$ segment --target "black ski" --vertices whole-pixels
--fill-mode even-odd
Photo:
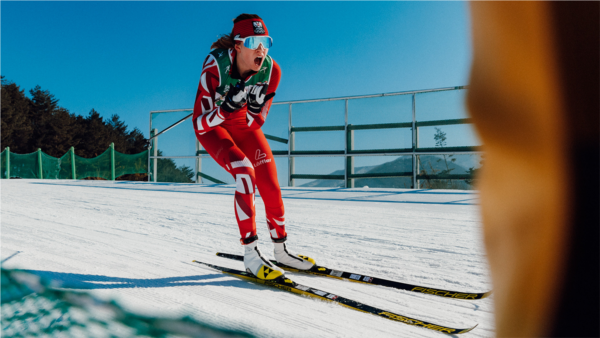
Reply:
[[[434,288],[393,281],[375,277],[332,269],[316,265],[309,270],[300,270],[281,264],[274,260],[270,260],[273,264],[287,271],[303,273],[339,279],[353,282],[384,286],[404,290],[423,293],[443,297],[458,299],[466,299],[473,300],[487,298],[491,293],[491,291],[482,293],[467,293]],[[224,253],[217,253],[217,256],[234,260],[243,261],[243,256]]]
[[[262,280],[249,273],[194,260],[193,262],[207,266],[233,276],[243,279],[273,287],[290,292],[318,299],[337,303],[343,306],[356,310],[369,313],[392,320],[401,322],[410,325],[417,326],[436,331],[448,334],[459,334],[468,332],[474,329],[477,325],[470,328],[462,329],[447,327],[435,324],[386,311],[346,298],[324,291],[296,283],[290,279],[282,276],[275,280]]]

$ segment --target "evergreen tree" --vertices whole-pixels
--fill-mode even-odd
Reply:
[[[33,133],[28,146],[29,151],[33,151],[40,147],[46,153],[46,146],[53,137],[52,129],[50,123],[54,110],[58,108],[58,100],[48,91],[43,91],[39,85],[30,91],[31,98],[29,102],[30,121],[31,121],[33,128]]]
[[[9,82],[2,75],[1,80],[1,147],[3,149],[9,146],[12,152],[21,153],[31,152],[27,146],[32,135],[33,128],[30,122],[29,100],[25,95],[24,90],[21,90],[16,84]]]
[[[173,159],[168,158],[164,159],[158,159],[157,163],[158,169],[158,181],[164,182],[194,183],[193,179],[195,176],[194,170],[188,166],[182,165],[178,167]],[[162,151],[158,150],[157,155],[162,157]]]
[[[115,150],[123,153],[127,153],[129,147],[127,127],[124,122],[120,120],[118,115],[114,114],[109,121],[107,121],[109,137],[112,140],[114,140]]]
[[[128,154],[138,153],[147,149],[149,143],[140,130],[135,128],[130,132],[127,131],[128,127],[124,122],[120,121],[120,117],[115,113],[108,122],[110,138],[112,139],[115,144],[115,149],[121,153]]]
[[[128,141],[129,143],[128,154],[138,153],[147,149],[149,145],[149,141],[144,136],[142,132],[136,127],[128,135]]]
[[[90,158],[96,157],[106,151],[111,143],[110,130],[103,120],[99,113],[94,109],[92,109],[87,117],[83,119],[82,127],[80,130],[79,141],[76,150],[76,154],[83,157]]]
[[[44,142],[41,148],[46,153],[55,157],[60,157],[65,154],[73,143],[74,131],[74,127],[75,120],[68,110],[59,107],[53,111],[51,117],[48,121],[47,126],[48,134],[43,139]]]
[[[46,154],[56,157],[60,157],[68,151],[73,142],[75,123],[75,117],[66,109],[58,106],[58,99],[47,90],[42,90],[40,86],[36,86],[30,93],[32,97],[29,101],[29,117],[31,125],[33,129],[32,135],[27,144],[28,152],[36,151],[39,147]]]
[[[137,154],[148,149],[149,142],[138,128],[129,131],[127,126],[116,113],[109,120],[104,120],[96,110],[92,109],[86,117],[72,114],[66,109],[58,105],[59,100],[47,90],[43,90],[39,85],[29,91],[31,99],[15,84],[8,81],[2,75],[1,122],[1,143],[2,149],[10,147],[12,152],[20,154],[31,153],[41,148],[44,153],[56,157],[61,157],[73,146],[77,155],[86,158],[93,158],[99,156],[107,150],[112,141],[115,145],[115,151],[126,154]],[[166,180],[174,182],[192,182],[194,174],[192,169],[185,166],[177,167],[174,161],[170,159],[160,159],[159,163],[160,171]],[[134,175],[124,175],[122,179],[147,180],[147,174],[136,174]]]

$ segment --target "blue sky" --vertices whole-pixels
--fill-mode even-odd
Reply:
[[[27,91],[38,85],[54,94],[60,100],[59,104],[77,114],[86,115],[93,107],[105,118],[117,113],[130,128],[137,127],[147,135],[149,126],[149,110],[192,108],[197,88],[202,62],[217,35],[231,32],[233,18],[242,13],[257,13],[263,18],[275,43],[269,53],[281,65],[283,76],[275,101],[283,101],[393,92],[463,85],[467,84],[471,55],[468,3],[462,2],[116,2],[13,2],[1,1],[1,74]]]

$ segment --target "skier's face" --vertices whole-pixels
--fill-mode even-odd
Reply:
[[[257,73],[260,69],[268,52],[268,49],[266,49],[261,45],[255,50],[244,47],[243,44],[236,44],[235,48],[237,52],[237,65],[239,70],[242,75],[244,75],[251,70]]]

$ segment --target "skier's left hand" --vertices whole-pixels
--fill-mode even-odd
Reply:
[[[261,113],[262,109],[267,101],[274,97],[276,93],[266,94],[268,89],[268,84],[256,84],[250,91],[248,95],[247,115],[246,118],[248,127],[253,130],[261,128],[265,121],[265,117]]]
[[[270,99],[275,96],[275,92],[267,95],[268,83],[261,83],[263,84],[258,84],[254,86],[250,91],[247,98],[248,110],[251,113],[255,115],[260,114],[262,108],[266,102]]]

